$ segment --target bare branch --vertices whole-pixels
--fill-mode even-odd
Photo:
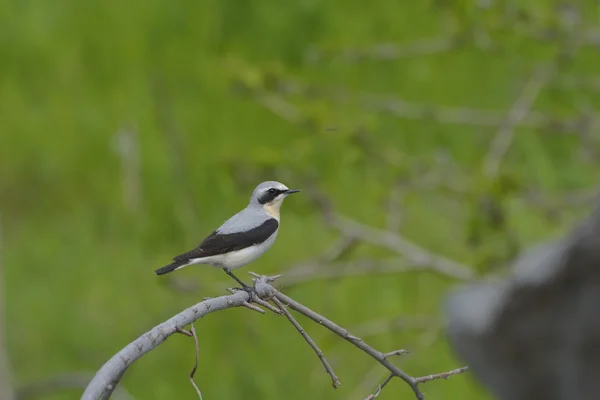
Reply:
[[[264,310],[257,306],[248,302],[244,302],[242,305],[245,307],[262,314],[266,314],[266,312]]]
[[[351,261],[344,263],[336,263],[328,265],[318,263],[302,265],[290,270],[288,274],[282,280],[282,285],[287,288],[303,283],[321,280],[331,280],[335,279],[379,274],[381,275],[394,274],[418,271],[429,271],[440,272],[429,264],[421,262],[417,263],[411,263],[404,259],[398,258],[393,258],[388,260],[363,260]],[[442,275],[449,276],[455,279],[462,280],[469,280],[470,278],[465,274],[453,272],[452,274],[443,271]]]
[[[495,176],[498,172],[501,162],[509,148],[513,139],[515,129],[526,117],[539,94],[550,76],[550,67],[545,66],[538,67],[523,89],[521,94],[509,111],[505,120],[498,131],[492,143],[485,163],[484,169],[486,176]]]
[[[341,386],[341,382],[334,372],[332,368],[326,359],[324,354],[312,339],[295,319],[278,299],[275,296],[272,300],[279,308],[292,324],[298,331],[303,337],[307,343],[311,346],[317,355],[324,367],[326,371],[330,376],[332,380],[332,386],[336,389]]]
[[[198,366],[199,350],[199,345],[194,326],[192,323],[190,331],[184,330],[186,329],[177,328],[174,330],[178,333],[180,333],[188,337],[192,337],[195,342],[195,364],[190,374],[190,380],[192,384],[200,399],[202,400],[202,396],[201,392],[196,384],[193,379]],[[250,304],[246,302],[241,305],[251,308],[245,304]]]
[[[331,219],[331,225],[345,235],[351,236],[376,246],[387,248],[401,255],[414,264],[460,280],[470,280],[476,278],[472,268],[433,253],[425,249],[395,233],[370,227],[359,223],[342,216],[338,215]]]
[[[371,392],[372,388],[378,386],[377,383],[381,381],[381,377],[382,373],[380,364],[377,364],[372,366],[368,372],[364,376],[361,382],[357,385],[352,394],[353,395],[348,396],[348,399],[357,399],[362,398],[365,394]]]
[[[357,49],[349,48],[343,50],[335,57],[347,62],[367,61],[386,61],[413,56],[428,55],[448,51],[454,48],[460,43],[457,39],[446,36],[431,38],[421,38],[404,44],[386,43],[379,44],[363,49]],[[325,51],[314,49],[310,49],[304,57],[310,62],[315,63],[319,62],[324,58],[328,58]]]
[[[376,392],[366,397],[365,400],[371,400],[377,398],[380,394],[383,388],[393,379],[394,375],[392,374],[390,374],[385,380],[382,384],[380,384]]]
[[[189,337],[192,337],[193,335],[191,332],[181,328],[177,328],[175,329],[176,333],[179,333]]]
[[[244,291],[239,291],[231,295],[223,296],[203,301],[185,310],[166,321],[158,325],[128,345],[120,351],[101,367],[87,387],[81,400],[89,400],[108,399],[118,384],[122,376],[130,365],[143,355],[152,350],[164,342],[167,338],[205,315],[230,308],[239,307],[249,300],[249,294]]]
[[[418,400],[423,400],[424,396],[417,386],[421,383],[434,379],[445,378],[467,371],[468,367],[464,367],[445,373],[435,375],[431,375],[431,379],[428,377],[414,378],[409,375],[393,364],[386,358],[386,354],[376,350],[360,338],[349,333],[349,331],[341,327],[328,319],[297,302],[280,292],[276,292],[275,298],[287,305],[292,309],[296,311],[333,332],[364,352],[373,358],[390,372],[392,377],[398,377],[410,386]]]
[[[428,382],[432,380],[441,379],[448,379],[453,376],[456,375],[466,372],[469,369],[468,366],[463,366],[465,367],[458,368],[447,372],[436,374],[424,376],[416,378],[415,379],[416,383],[419,383],[417,384]]]
[[[297,107],[280,96],[272,94],[264,94],[256,97],[258,103],[279,117],[292,123],[298,123],[302,122],[303,118],[302,114]]]
[[[250,295],[245,291],[240,290],[231,295],[205,300],[198,304],[185,310],[179,314],[154,328],[128,345],[109,360],[98,372],[89,384],[82,396],[82,400],[108,399],[118,384],[128,367],[141,356],[160,345],[166,338],[175,333],[181,333],[185,335],[194,337],[196,344],[196,365],[189,376],[200,397],[202,395],[193,380],[198,363],[198,347],[196,333],[193,326],[190,332],[184,330],[185,326],[192,323],[203,316],[212,312],[234,307],[240,307],[250,302]],[[280,276],[260,276],[250,271],[254,277],[255,293],[263,299],[271,299],[311,346],[321,361],[327,372],[331,376],[333,387],[338,388],[341,383],[324,357],[323,353],[286,308],[285,305],[332,331],[364,352],[372,357],[389,371],[394,377],[398,377],[404,381],[410,386],[418,400],[423,400],[424,396],[418,388],[418,384],[433,379],[447,377],[464,371],[457,370],[428,377],[414,378],[404,372],[389,361],[388,357],[405,353],[406,351],[400,350],[384,353],[377,351],[360,338],[351,334],[345,329],[283,294],[269,284]]]
[[[198,367],[199,355],[199,345],[198,340],[195,329],[193,324],[192,322],[190,332],[194,340],[195,344],[195,363],[193,368],[190,374],[190,381],[199,397],[202,400],[202,394],[200,390],[196,384],[194,380],[194,376],[196,372]]]
[[[284,313],[279,309],[273,306],[264,300],[259,297],[253,294],[252,298],[252,302],[256,303],[268,309],[274,313],[278,315],[283,315]]]
[[[500,128],[506,123],[506,110],[498,109],[484,109],[472,107],[466,107],[448,106],[415,102],[407,100],[395,95],[350,92],[342,88],[323,88],[300,83],[290,80],[281,80],[273,93],[278,93],[282,95],[298,95],[308,100],[323,99],[340,104],[347,104],[354,101],[365,110],[380,113],[386,113],[399,118],[411,120],[425,120],[442,124],[459,125],[479,127]],[[578,129],[583,119],[581,115],[574,115],[567,117],[561,117],[532,110],[519,121],[519,127],[534,129],[543,129],[549,133],[571,132]],[[281,109],[286,110],[289,105],[292,112],[283,113],[278,108],[271,110],[293,124],[302,122],[299,109],[280,97],[275,97],[269,101],[278,105],[285,104]],[[267,108],[272,109],[272,104],[264,104],[263,93],[256,100]],[[596,124],[600,121],[597,116],[591,116],[590,123]]]
[[[599,193],[597,187],[590,190],[582,190],[564,194],[556,198],[550,198],[542,193],[533,191],[524,195],[524,200],[531,205],[539,208],[543,208],[547,211],[552,212],[568,208],[572,208],[587,207],[592,205],[594,201],[598,199]]]
[[[386,353],[383,354],[383,357],[386,358],[394,356],[399,356],[408,353],[408,351],[404,349],[400,349],[398,350],[397,350]]]
[[[416,397],[420,400],[424,399],[412,377],[411,377],[386,359],[383,353],[374,349],[361,339],[351,334],[345,329],[292,299],[278,291],[274,296],[283,303],[287,305],[294,310],[307,317],[330,330],[349,342],[372,357],[376,360],[393,374],[403,380],[412,388],[415,393]]]

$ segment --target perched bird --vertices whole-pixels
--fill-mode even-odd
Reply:
[[[173,262],[155,271],[158,276],[195,264],[206,264],[221,268],[247,291],[251,289],[233,274],[231,270],[241,267],[255,260],[271,247],[276,239],[280,223],[280,208],[285,198],[289,195],[301,191],[296,189],[290,189],[282,183],[271,181],[261,182],[254,190],[248,206],[233,216],[201,242],[196,248],[173,258]]]

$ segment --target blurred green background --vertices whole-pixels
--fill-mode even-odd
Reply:
[[[7,1],[0,1],[0,193],[5,341],[14,389],[65,373],[92,373],[126,344],[155,325],[207,296],[217,296],[234,283],[217,269],[194,267],[160,279],[153,271],[198,242],[233,213],[244,207],[256,183],[273,179],[304,189],[316,184],[342,214],[374,227],[392,229],[432,251],[471,266],[479,275],[497,271],[521,249],[565,231],[589,209],[586,195],[600,176],[596,109],[600,103],[600,14],[597,1],[428,1],[414,2],[333,0],[281,1]],[[374,361],[315,324],[299,319],[326,354],[344,385],[335,392],[316,357],[286,319],[236,308],[209,316],[195,324],[200,338],[200,363],[196,379],[205,399],[363,399],[387,376]],[[460,282],[431,272],[399,273],[311,281],[288,288],[285,293],[355,332],[384,352],[404,347],[412,352],[395,362],[414,377],[460,367],[439,328],[444,294]],[[242,270],[274,275],[316,258],[339,240],[339,233],[326,227],[309,189],[285,202],[278,242],[264,257]],[[137,399],[196,399],[188,378],[194,359],[193,341],[177,335],[130,367],[121,384]],[[489,149],[510,108],[539,67],[552,70],[495,174],[483,173]],[[491,397],[467,374],[422,385],[428,399],[484,399]],[[390,259],[392,252],[361,243],[345,260]],[[408,386],[394,380],[379,398],[413,398]],[[43,394],[44,399],[79,399],[84,388]],[[399,227],[391,220],[388,203],[403,216]],[[344,259],[321,268],[345,268]]]

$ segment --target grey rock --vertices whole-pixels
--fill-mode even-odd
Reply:
[[[473,375],[499,399],[506,400],[536,399],[553,400],[600,400],[600,206],[590,216],[565,237],[542,244],[525,253],[514,263],[511,277],[501,282],[482,282],[462,288],[450,294],[445,303],[446,331],[455,352],[469,365]]]

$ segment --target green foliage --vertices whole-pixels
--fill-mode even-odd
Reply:
[[[16,379],[20,384],[67,371],[95,371],[119,349],[156,324],[206,296],[218,296],[230,282],[219,270],[199,267],[179,271],[175,278],[197,286],[193,292],[179,292],[152,271],[190,247],[245,204],[253,186],[264,179],[278,179],[300,189],[311,176],[340,212],[376,227],[385,226],[388,191],[400,181],[408,185],[401,207],[403,235],[431,250],[474,266],[481,274],[505,264],[519,249],[565,230],[584,209],[561,209],[561,221],[547,220],[543,208],[523,200],[530,191],[557,196],[595,184],[599,168],[581,155],[599,142],[582,146],[584,124],[560,125],[598,107],[599,95],[592,85],[564,87],[560,83],[597,74],[600,56],[593,46],[580,47],[543,91],[533,107],[550,119],[545,124],[520,128],[495,180],[484,177],[480,167],[497,128],[468,124],[445,124],[434,121],[438,106],[508,110],[536,66],[555,61],[569,35],[551,2],[485,2],[301,1],[81,1],[38,2],[0,1],[0,110],[0,210],[3,228],[9,352]],[[309,322],[300,321],[321,345],[344,385],[334,392],[316,357],[285,320],[240,309],[211,315],[196,324],[200,339],[200,364],[196,379],[206,399],[338,399],[368,395],[355,392],[375,363]],[[444,295],[456,282],[427,272],[313,282],[290,289],[291,296],[349,328],[371,321],[425,313],[439,318]],[[283,274],[293,263],[313,258],[334,242],[337,236],[325,228],[306,191],[285,203],[280,237],[270,252],[245,270]],[[195,398],[187,378],[194,359],[192,340],[174,338],[133,365],[122,382],[137,399]],[[368,339],[381,350],[409,348],[412,355],[396,361],[412,375],[431,374],[459,366],[442,334],[409,329],[385,331]],[[429,399],[488,399],[469,374],[422,386]],[[380,59],[368,55],[375,45],[408,43],[438,36],[456,42],[449,50]],[[116,151],[118,131],[137,132],[139,172],[132,154],[124,157]],[[424,104],[424,115],[399,118],[389,111],[389,101]],[[410,390],[400,382],[392,382],[380,398],[410,398]],[[355,253],[362,257],[389,257],[389,252],[362,244]],[[559,40],[542,40],[535,35],[558,26]],[[420,184],[431,171],[441,179],[432,190]],[[56,400],[80,398],[80,391],[48,397]],[[586,1],[581,17],[588,22],[593,1]],[[445,187],[457,179],[463,187],[459,192]],[[139,178],[139,197],[129,195]],[[350,48],[364,54],[353,59]]]

